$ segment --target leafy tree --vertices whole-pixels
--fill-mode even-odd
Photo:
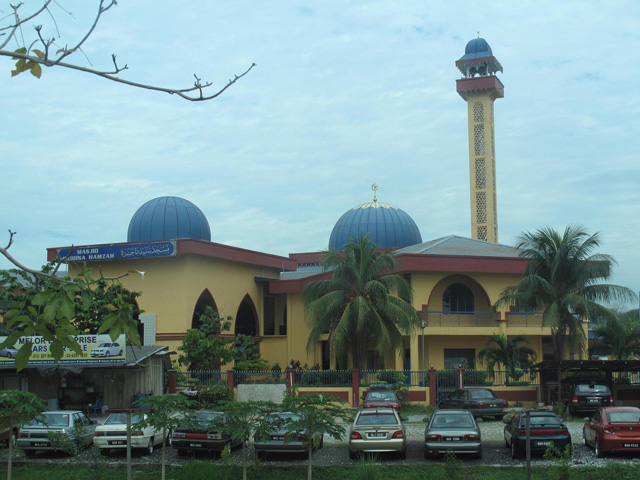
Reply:
[[[179,395],[160,395],[147,397],[136,402],[137,406],[145,406],[150,409],[150,414],[140,422],[136,423],[136,427],[145,428],[143,427],[150,426],[156,430],[162,432],[163,440],[176,428],[184,422],[185,415],[193,405],[193,401],[186,397]],[[162,456],[161,479],[165,480],[166,476],[166,441],[162,441]]]
[[[640,356],[640,324],[630,315],[623,319],[617,318],[609,318],[603,323],[595,327],[592,331],[600,340],[590,346],[590,353],[611,355],[620,360],[626,360],[630,357],[636,357]]]
[[[0,391],[0,430],[8,430],[12,436],[13,431],[17,429],[19,425],[26,424],[33,420],[42,418],[42,413],[45,409],[45,402],[34,394],[23,391],[18,391],[8,390],[6,391]],[[11,480],[12,475],[13,442],[11,436],[8,445],[7,479]]]
[[[10,6],[11,14],[4,16],[0,21],[0,56],[9,57],[16,61],[15,68],[11,73],[13,77],[28,72],[39,79],[42,74],[42,67],[54,67],[73,70],[94,75],[115,82],[138,88],[168,93],[190,101],[206,101],[217,97],[248,73],[255,66],[255,62],[243,73],[235,76],[221,89],[213,93],[208,93],[212,83],[204,82],[194,74],[195,80],[193,87],[181,89],[168,88],[134,82],[122,78],[118,75],[128,69],[127,65],[119,66],[114,53],[111,57],[112,69],[107,71],[81,66],[67,61],[69,57],[78,52],[92,35],[102,16],[116,4],[117,0],[96,0],[97,8],[96,15],[92,23],[74,45],[59,48],[55,39],[42,24],[44,17],[50,17],[53,21],[52,27],[57,30],[54,13],[73,15],[61,7],[57,1],[45,0],[41,7],[23,16],[19,15],[23,2]],[[31,38],[27,35],[28,31],[25,27],[33,20],[41,23],[34,26]],[[6,50],[10,42],[16,42],[21,46],[15,50]],[[52,7],[57,7],[61,10],[54,11]]]
[[[488,372],[493,376],[495,365],[501,366],[506,370],[507,380],[507,384],[510,378],[516,380],[522,375],[518,370],[524,368],[530,368],[536,360],[537,355],[534,350],[522,344],[529,343],[526,337],[522,335],[516,335],[509,338],[504,334],[490,335],[487,340],[487,346],[478,353],[478,359],[480,363],[486,364]]]
[[[410,285],[401,275],[391,273],[395,266],[395,257],[387,252],[377,252],[375,244],[366,235],[345,245],[345,251],[330,250],[323,259],[324,270],[332,270],[332,278],[328,280],[318,280],[307,285],[303,291],[307,314],[311,324],[311,330],[306,349],[311,352],[322,335],[329,333],[330,359],[336,357],[341,365],[346,365],[347,355],[351,352],[355,368],[366,368],[369,351],[373,349],[381,359],[389,350],[404,351],[403,334],[409,334],[419,326],[419,317],[410,302],[412,293]]]
[[[318,448],[322,445],[313,445],[312,441],[314,432],[320,433],[320,438],[326,434],[337,440],[341,439],[345,431],[345,423],[350,417],[350,413],[340,405],[346,403],[344,400],[328,395],[314,393],[312,394],[286,396],[283,403],[283,409],[299,415],[299,417],[290,419],[283,425],[287,432],[294,434],[303,433],[307,443],[307,480],[312,480],[312,452],[314,447]]]
[[[635,298],[635,294],[628,288],[615,285],[600,283],[609,278],[611,269],[615,262],[609,255],[594,252],[600,245],[599,233],[589,235],[582,226],[568,226],[562,234],[549,227],[522,234],[516,247],[521,250],[520,256],[529,260],[522,277],[518,284],[505,289],[496,303],[496,307],[501,306],[518,305],[532,311],[543,311],[543,325],[550,326],[555,359],[559,362],[564,359],[565,346],[579,344],[583,347],[586,341],[581,319],[611,318],[614,314],[597,302],[628,301]],[[562,370],[558,362],[557,377],[559,386],[562,380]],[[558,404],[561,404],[560,388],[558,388]]]
[[[39,335],[50,342],[49,350],[56,360],[61,359],[65,348],[81,353],[80,346],[74,337],[81,333],[108,333],[114,341],[124,332],[130,344],[140,345],[136,316],[140,312],[131,300],[141,294],[127,291],[120,282],[121,278],[133,272],[128,272],[118,277],[105,277],[101,275],[98,279],[93,279],[94,271],[89,268],[83,269],[75,278],[57,276],[57,271],[61,263],[49,263],[40,272],[18,265],[20,269],[2,273],[0,280],[0,297],[3,301],[0,310],[4,320],[7,337],[0,347],[14,346],[20,338]],[[26,366],[31,355],[33,346],[32,341],[26,341],[19,349],[16,359],[16,367],[18,371]]]
[[[256,344],[252,336],[239,334],[234,337],[228,334],[230,330],[232,317],[228,316],[224,321],[211,306],[207,306],[200,318],[199,328],[188,330],[182,345],[178,347],[179,351],[184,353],[178,358],[180,365],[186,365],[190,371],[219,371],[222,365],[236,361],[236,370],[249,371],[264,370],[268,363],[261,358]]]
[[[218,406],[222,403],[228,401],[232,401],[234,394],[232,389],[224,382],[220,381],[206,387],[198,391],[198,398],[203,408],[213,408]]]

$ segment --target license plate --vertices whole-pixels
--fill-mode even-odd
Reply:
[[[627,448],[639,448],[640,444],[636,443],[626,443],[622,445],[624,446],[622,447]]]
[[[126,441],[124,440],[113,440],[108,442],[109,445],[126,445]]]
[[[277,436],[272,436],[272,440],[278,441],[282,441],[284,440],[284,436],[279,435]]]
[[[371,438],[382,438],[386,437],[386,433],[382,432],[375,432],[371,433],[368,433],[368,437]]]
[[[599,403],[599,399],[589,399],[589,403]]]
[[[460,441],[460,437],[444,437],[444,440],[447,441]]]
[[[537,441],[539,442],[535,442],[537,446],[548,446],[552,444],[552,442],[550,441]]]
[[[32,445],[35,447],[49,447],[50,445],[49,443],[45,442],[43,443],[33,443]]]
[[[202,447],[202,443],[190,443],[189,446],[192,447],[196,448],[200,448]]]
[[[489,407],[497,407],[497,405],[495,404],[490,404]]]

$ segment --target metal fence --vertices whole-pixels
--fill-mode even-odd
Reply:
[[[499,314],[495,312],[455,312],[433,311],[428,311],[421,314],[421,318],[427,321],[427,327],[495,327],[496,323],[500,318]]]
[[[542,327],[544,326],[542,313],[533,312],[529,313],[523,312],[517,313],[507,313],[506,315],[507,323],[506,321],[507,328],[522,327]]]
[[[201,387],[217,383],[218,382],[227,382],[227,372],[198,372],[190,371],[188,372],[176,372],[176,386],[180,389],[192,389],[196,387]]]
[[[352,371],[333,371],[329,370],[323,371],[294,371],[294,381],[296,385],[305,386],[332,387],[352,387]]]
[[[282,384],[286,383],[286,372],[248,372],[236,371],[234,374],[234,386],[241,384]]]
[[[492,373],[485,370],[469,370],[465,369],[463,375],[464,386],[474,387],[485,386],[491,387],[506,386],[536,386],[540,385],[538,372],[527,370],[518,370],[510,375],[507,371],[499,371],[497,370]]]

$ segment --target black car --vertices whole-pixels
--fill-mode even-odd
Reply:
[[[572,415],[577,415],[592,414],[602,407],[614,406],[614,400],[610,389],[602,379],[574,377],[562,380],[562,402],[566,411]]]
[[[530,411],[530,444],[532,453],[544,453],[550,445],[554,445],[557,449],[562,450],[568,445],[571,445],[571,437],[567,427],[559,416],[552,412],[548,411]],[[505,426],[504,431],[504,435],[505,447],[511,448],[512,459],[520,458],[525,453],[526,445],[526,413],[516,413],[516,414],[509,418],[504,419]]]
[[[230,449],[241,444],[239,439],[234,439],[226,432],[220,432],[210,426],[225,415],[220,412],[215,412],[203,410],[189,413],[183,425],[175,429],[173,433],[172,444],[173,448],[177,450],[179,456],[184,456],[191,452],[221,452],[228,444]]]
[[[465,409],[470,411],[476,417],[492,416],[498,419],[503,418],[505,414],[504,410],[508,405],[507,401],[499,398],[490,388],[462,388],[454,391],[450,397],[442,399],[439,404],[439,409]]]

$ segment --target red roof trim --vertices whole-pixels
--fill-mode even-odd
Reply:
[[[511,274],[522,274],[528,262],[526,258],[512,257],[489,257],[467,256],[440,255],[408,254],[404,254],[399,257],[397,271],[442,271],[450,273],[459,272],[459,273],[472,272]]]

